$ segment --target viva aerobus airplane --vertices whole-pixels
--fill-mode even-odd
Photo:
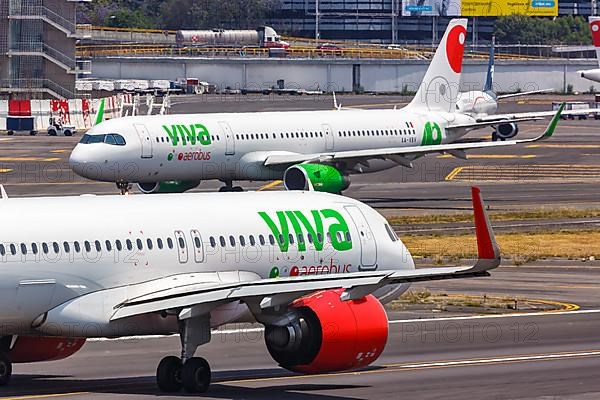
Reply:
[[[380,171],[397,166],[412,167],[412,161],[429,153],[447,153],[465,159],[467,150],[513,145],[548,139],[554,130],[533,139],[498,142],[461,143],[456,141],[473,129],[541,118],[536,113],[528,113],[526,118],[516,115],[480,122],[473,116],[455,111],[466,35],[467,19],[455,19],[450,22],[416,95],[409,105],[400,110],[347,110],[171,115],[128,117],[106,121],[92,128],[75,148],[70,157],[70,165],[77,174],[95,180],[115,182],[122,191],[127,191],[130,182],[135,182],[143,193],[182,192],[198,186],[201,180],[217,179],[226,183],[220,191],[242,191],[240,187],[232,187],[234,180],[263,181],[283,178],[285,187],[292,190],[305,189],[338,193],[348,187],[350,174]]]
[[[0,246],[0,386],[9,383],[13,364],[55,360],[70,356],[81,348],[87,338],[180,333],[182,346],[181,357],[168,356],[159,363],[156,375],[159,388],[165,392],[204,392],[212,380],[210,366],[204,358],[194,356],[198,347],[210,341],[212,329],[231,322],[257,321],[265,326],[265,347],[276,362],[288,370],[305,373],[319,373],[360,369],[374,362],[384,350],[388,335],[388,322],[382,304],[398,297],[412,282],[484,276],[500,264],[500,254],[478,188],[472,188],[472,194],[479,259],[473,267],[448,267],[416,269],[410,253],[383,217],[367,205],[352,199],[328,193],[297,191],[230,193],[201,193],[124,196],[119,195],[12,199],[2,195],[0,211],[4,234]]]

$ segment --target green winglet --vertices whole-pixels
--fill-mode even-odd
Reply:
[[[542,136],[541,135],[540,140],[544,140],[549,138],[553,135],[562,113],[566,105],[566,102],[563,102],[559,107],[555,115],[552,119],[546,130]]]
[[[98,110],[96,116],[94,124],[94,126],[99,124],[104,120],[105,98],[101,99]]]

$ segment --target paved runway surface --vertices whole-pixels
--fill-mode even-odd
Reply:
[[[370,368],[361,372],[311,376],[294,375],[278,368],[266,352],[261,331],[255,327],[233,325],[213,335],[213,341],[198,351],[211,362],[215,382],[206,398],[227,399],[479,399],[600,399],[600,344],[597,337],[600,327],[600,299],[600,268],[578,268],[558,264],[547,267],[541,266],[524,268],[502,267],[490,278],[426,284],[431,291],[448,293],[501,294],[538,299],[576,302],[582,307],[580,311],[508,316],[479,316],[445,317],[439,314],[420,315],[404,312],[390,312],[390,336],[384,355]],[[13,386],[2,390],[2,396],[25,399],[53,398],[132,399],[159,396],[154,381],[154,371],[159,359],[170,354],[179,354],[178,337],[88,342],[81,352],[69,359],[57,362],[16,366]]]

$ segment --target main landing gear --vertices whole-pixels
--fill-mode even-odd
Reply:
[[[128,195],[130,190],[131,190],[132,186],[130,183],[126,182],[116,182],[117,189],[120,191],[121,195]]]
[[[12,363],[8,357],[5,353],[0,351],[0,387],[5,386],[9,383],[12,373]]]
[[[243,188],[239,186],[233,186],[233,184],[231,180],[227,180],[229,181],[223,181],[225,184],[225,186],[221,187],[219,190],[219,192],[243,192]]]
[[[180,320],[180,335],[182,346],[182,353],[181,358],[173,356],[169,356],[162,359],[158,366],[156,376],[159,389],[164,392],[171,393],[180,391],[182,388],[189,393],[203,393],[207,391],[211,381],[211,370],[209,364],[204,358],[198,357],[193,357],[197,347],[210,341],[210,318],[204,315],[202,316]],[[194,314],[190,310],[190,315]]]

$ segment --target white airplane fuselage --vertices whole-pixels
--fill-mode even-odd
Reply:
[[[70,160],[71,166],[78,174],[91,179],[114,182],[154,182],[175,180],[198,181],[210,179],[231,180],[264,180],[281,179],[286,168],[264,166],[266,155],[320,154],[350,150],[360,150],[450,143],[467,133],[467,130],[446,131],[447,125],[473,123],[472,117],[457,113],[448,113],[407,107],[400,110],[350,110],[170,115],[127,117],[106,121],[90,129],[87,135],[121,134],[127,143],[121,146],[103,143],[78,144],[73,151]],[[352,165],[340,165],[343,173],[373,172],[397,166],[396,162],[381,159],[370,161],[368,165],[360,165],[358,170]]]
[[[596,82],[600,82],[600,69],[590,69],[592,70],[588,70],[578,71],[578,72],[582,78],[585,78],[592,81]]]
[[[386,220],[373,209],[355,200],[325,193],[307,192],[230,193],[131,196],[95,196],[13,199],[2,200],[0,210],[4,234],[0,242],[0,310],[1,336],[41,334],[68,337],[109,337],[127,335],[163,334],[178,332],[176,317],[153,314],[109,322],[118,304],[137,296],[192,283],[200,285],[256,280],[265,278],[397,269],[415,269],[412,257],[401,241],[391,235]],[[216,308],[211,314],[211,326],[217,326],[249,316],[246,306],[236,302]],[[375,294],[385,303],[409,288],[407,284],[383,287]],[[298,224],[289,213],[304,216],[308,222]],[[269,220],[278,228],[273,232]]]
[[[489,93],[484,91],[470,91],[468,92],[460,92],[456,101],[457,112],[469,115],[475,117],[482,115],[483,116],[491,115],[496,113],[498,109],[498,103],[496,97]]]

